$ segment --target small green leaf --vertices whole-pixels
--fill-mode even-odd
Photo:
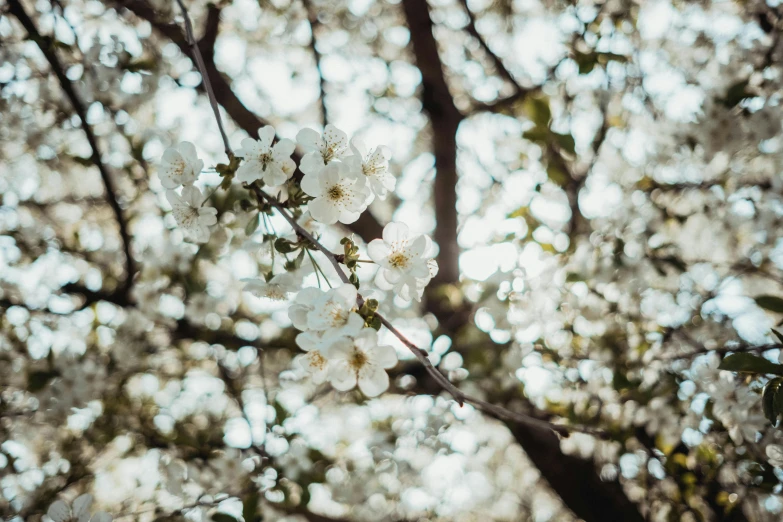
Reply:
[[[544,128],[548,127],[551,117],[551,111],[548,100],[546,98],[536,97],[531,97],[526,100],[525,107],[526,111],[530,119],[538,126]]]
[[[775,399],[778,391],[783,383],[783,379],[778,378],[769,380],[764,387],[762,393],[762,404],[765,417],[774,425],[777,423],[777,418],[778,414],[775,408]]]
[[[243,511],[242,515],[245,521],[246,522],[256,522],[261,519],[258,515],[258,508],[259,496],[257,492],[253,490],[243,501]]]
[[[215,522],[238,522],[236,518],[230,515],[223,513],[216,513],[211,516],[211,519]]]
[[[249,221],[245,228],[245,235],[250,236],[253,234],[260,224],[260,213],[256,213],[254,217]]]
[[[768,374],[783,375],[783,365],[777,364],[758,356],[747,353],[735,353],[724,358],[720,364],[718,369],[730,371],[763,374]]]
[[[783,333],[780,332],[774,329],[771,330],[771,331],[780,342],[783,343]]]
[[[561,134],[552,132],[552,134],[561,149],[571,154],[575,154],[575,140],[571,134]]]
[[[755,298],[756,304],[760,307],[767,310],[778,313],[783,313],[783,299],[775,296],[769,295],[763,295]]]
[[[274,246],[275,250],[281,253],[289,253],[295,251],[292,243],[284,238],[279,238],[275,241]]]
[[[27,390],[30,392],[38,392],[45,388],[49,381],[58,376],[60,374],[55,371],[33,371],[28,374],[28,379]]]

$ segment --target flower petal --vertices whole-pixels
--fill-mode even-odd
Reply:
[[[296,137],[297,143],[308,151],[316,150],[320,150],[322,142],[320,134],[312,129],[306,128],[299,131]]]
[[[359,370],[358,381],[360,390],[368,397],[374,397],[379,395],[388,389],[389,385],[389,379],[387,373],[381,368],[373,364],[367,364]]]
[[[369,350],[368,351],[368,357],[373,363],[383,368],[392,368],[397,364],[398,360],[395,349],[389,345],[378,345]]]
[[[337,362],[330,364],[329,375],[329,380],[334,388],[340,391],[347,391],[355,387],[357,382],[356,372],[352,371],[347,361],[337,361]]]
[[[379,263],[389,257],[391,253],[389,246],[381,239],[375,239],[370,242],[367,247],[367,251],[370,258],[374,263]]]
[[[384,241],[389,244],[394,242],[406,240],[409,235],[409,229],[406,224],[399,222],[389,222],[384,228],[382,235]]]
[[[258,141],[261,149],[265,150],[265,151],[271,148],[273,141],[275,137],[275,131],[274,127],[268,125],[259,129],[258,134],[259,136]]]
[[[308,203],[308,210],[315,220],[325,224],[333,224],[337,222],[340,213],[338,209],[323,197],[319,197]]]

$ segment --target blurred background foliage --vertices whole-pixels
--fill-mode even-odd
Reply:
[[[188,139],[206,160],[205,186],[221,182],[213,166],[224,160],[222,143],[186,40],[180,12],[170,0],[5,0],[0,6],[0,513],[7,520],[41,520],[51,502],[89,492],[116,520],[503,521],[778,520],[783,507],[778,395],[780,338],[772,329],[783,320],[783,271],[781,151],[781,9],[776,1],[324,0],[227,0],[187,4],[233,146],[268,122],[284,137],[328,123],[391,149],[398,190],[345,230],[325,230],[322,240],[339,252],[339,238],[352,234],[361,250],[394,218],[436,241],[440,270],[419,306],[376,292],[385,314],[419,345],[429,347],[432,362],[463,390],[507,408],[545,420],[600,429],[606,437],[559,436],[456,406],[401,345],[390,392],[374,400],[313,385],[292,362],[298,354],[285,306],[243,294],[240,279],[268,271],[276,261],[272,244],[287,227],[276,217],[248,213],[239,188],[211,195],[220,224],[205,245],[188,244],[176,228],[155,169],[164,148]],[[359,277],[369,282],[375,271],[363,265]],[[301,274],[314,277],[305,259]]]

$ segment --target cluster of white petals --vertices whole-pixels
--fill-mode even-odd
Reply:
[[[377,396],[389,387],[389,379],[386,370],[396,365],[397,357],[393,347],[378,344],[378,333],[359,312],[356,304],[362,302],[354,285],[346,283],[326,291],[316,288],[301,288],[302,279],[287,271],[262,278],[243,279],[244,290],[260,298],[284,302],[297,294],[287,311],[293,325],[303,332],[296,337],[297,344],[305,353],[298,358],[299,365],[310,373],[315,384],[329,381],[336,390],[347,390],[357,387],[367,396]],[[311,233],[318,233],[319,224],[354,223],[375,197],[383,199],[395,188],[396,180],[389,170],[390,150],[383,145],[369,150],[360,139],[348,140],[346,133],[328,124],[322,135],[311,129],[303,129],[297,135],[297,143],[305,151],[299,166],[304,175],[300,182],[301,189],[307,196],[298,203],[302,211],[296,222]],[[427,235],[412,235],[405,223],[393,222],[384,227],[382,239],[371,241],[367,249],[370,259],[379,266],[375,279],[379,288],[390,291],[405,300],[420,300],[426,286],[437,272],[433,242]],[[209,241],[211,226],[217,223],[216,208],[205,207],[202,192],[193,185],[203,165],[191,143],[183,143],[164,152],[160,173],[175,220],[187,237],[197,242]],[[238,181],[249,184],[259,180],[269,187],[281,186],[291,179],[297,166],[292,157],[296,144],[286,139],[275,140],[275,128],[266,126],[258,130],[258,139],[245,139],[236,154],[240,161],[235,174]],[[181,194],[174,191],[182,184]]]
[[[159,177],[164,188],[169,189],[174,189],[180,186],[190,186],[195,182],[204,166],[204,162],[198,158],[195,146],[189,142],[182,142],[176,146],[166,149],[162,157],[161,166],[158,173]]]
[[[208,241],[210,236],[209,227],[217,223],[217,209],[203,206],[204,198],[200,190],[194,186],[184,186],[180,195],[173,190],[166,191],[166,197],[172,208],[172,213],[179,227],[181,227],[187,236],[200,243]]]
[[[397,295],[406,300],[420,300],[424,289],[431,279],[437,272],[437,263],[433,258],[435,253],[432,241],[428,235],[411,236],[408,226],[403,223],[391,222],[383,230],[383,239],[372,240],[368,246],[368,253],[372,261],[379,265],[380,269],[376,281],[379,287],[392,289]]]
[[[294,326],[304,331],[296,337],[297,345],[306,353],[298,359],[300,366],[311,374],[315,384],[328,380],[335,389],[342,391],[350,390],[358,385],[360,390],[369,397],[377,396],[389,387],[389,379],[385,370],[394,366],[398,360],[392,346],[378,344],[378,335],[375,330],[364,325],[364,320],[356,311],[357,291],[353,285],[344,284],[325,292],[312,288],[302,290],[289,310],[289,316]]]
[[[271,126],[265,126],[258,130],[259,140],[254,140],[249,138],[242,140],[242,148],[236,151],[236,155],[244,159],[237,171],[237,178],[240,182],[251,183],[257,180],[262,180],[267,186],[279,186],[286,182],[294,173],[296,165],[291,156],[295,149],[295,145],[293,141],[283,138],[273,145],[276,130]]]

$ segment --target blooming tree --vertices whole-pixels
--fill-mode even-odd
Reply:
[[[783,329],[783,291],[781,74],[783,10],[774,2],[646,2],[304,1],[66,0],[49,2],[7,0],[0,8],[0,512],[6,521],[141,521],[588,520],[778,520],[783,510]]]

